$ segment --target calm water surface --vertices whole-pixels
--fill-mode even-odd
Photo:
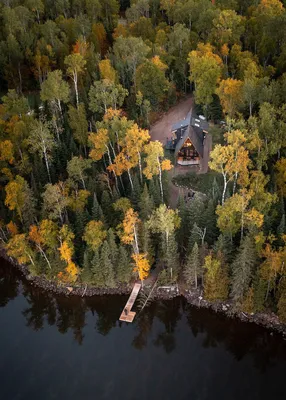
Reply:
[[[190,400],[219,399],[266,400],[286,399],[286,341],[256,326],[226,319],[206,310],[198,310],[190,306],[182,299],[158,302],[138,315],[133,324],[119,323],[118,318],[126,300],[125,296],[117,296],[86,299],[57,297],[33,288],[7,264],[0,260],[0,400],[7,400],[85,400],[118,399],[131,400],[184,399]]]

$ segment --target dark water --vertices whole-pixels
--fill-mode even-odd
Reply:
[[[135,400],[176,399],[200,400],[209,399],[252,399],[286,399],[286,341],[256,326],[228,320],[209,311],[192,308],[182,299],[158,302],[140,314],[132,324],[120,323],[118,319],[126,298],[118,296],[87,299],[57,297],[32,288],[8,265],[0,262],[0,400],[42,400],[53,399],[86,400],[114,399]]]

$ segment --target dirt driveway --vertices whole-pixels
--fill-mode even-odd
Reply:
[[[171,137],[171,129],[172,125],[180,120],[185,118],[190,110],[193,104],[193,97],[189,96],[171,108],[154,124],[152,126],[150,130],[151,139],[154,141],[157,140],[161,142],[165,146],[167,137]]]
[[[171,129],[173,124],[185,118],[190,110],[193,104],[193,98],[189,96],[168,110],[156,123],[151,126],[150,133],[152,141],[159,140],[164,146],[166,143],[166,139],[171,136]],[[172,184],[171,180],[173,176],[186,173],[190,169],[187,167],[174,167],[169,173],[169,177],[170,181],[169,186],[170,195],[169,204],[171,208],[176,208],[179,196],[184,196],[186,190],[182,188],[179,188]]]

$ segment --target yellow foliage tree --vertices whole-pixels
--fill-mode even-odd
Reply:
[[[102,221],[91,221],[86,225],[83,237],[83,239],[88,245],[91,249],[95,251],[97,248],[101,246],[102,242],[106,239],[107,235],[107,233],[105,229],[104,230],[104,225]]]
[[[101,160],[105,153],[106,155],[107,153],[109,164],[110,167],[113,164],[110,152],[109,145],[109,134],[108,130],[104,128],[99,128],[101,129],[98,129],[97,133],[91,133],[88,138],[92,148],[89,154],[89,155],[92,159],[96,161]],[[117,176],[115,172],[111,169],[115,177],[116,185],[116,186],[118,190]]]
[[[263,279],[267,281],[267,289],[265,297],[265,302],[267,299],[270,291],[275,285],[277,277],[280,272],[285,261],[285,249],[276,250],[272,245],[273,237],[270,237],[269,243],[266,243],[265,247],[262,251],[262,255],[265,259],[260,268],[260,275]]]
[[[105,60],[101,60],[98,65],[100,73],[101,79],[106,79],[113,83],[115,83],[117,79],[117,77],[116,70],[113,68],[109,59],[103,59]]]
[[[134,124],[131,128],[127,130],[126,134],[125,143],[127,153],[134,159],[139,166],[140,179],[142,183],[142,163],[141,154],[143,151],[145,145],[147,144],[150,139],[150,135],[148,131],[148,130],[143,129],[139,128],[137,124]]]
[[[216,54],[214,52],[214,47],[207,43],[208,44],[199,43],[197,49],[190,52],[188,60],[190,64],[190,81],[194,83],[195,87],[195,94],[196,102],[206,107],[212,102],[214,94],[221,77],[223,65],[221,58]]]
[[[148,277],[150,269],[150,265],[148,260],[147,258],[147,254],[133,254],[132,257],[135,263],[135,267],[134,272],[138,272],[139,278],[141,281],[142,287],[143,285],[143,281]]]
[[[44,244],[48,250],[46,251],[50,252],[54,252],[56,248],[58,240],[58,226],[55,222],[48,219],[45,219],[40,222],[39,231],[40,229],[40,234]]]
[[[162,201],[163,201],[164,197],[163,187],[162,182],[162,170],[171,170],[172,166],[169,160],[163,160],[164,152],[162,144],[158,141],[152,141],[146,145],[145,144],[144,151],[146,154],[145,163],[146,161],[146,166],[143,171],[143,172],[147,179],[151,179],[154,175],[158,175],[159,177],[160,189]]]
[[[224,203],[226,190],[230,181],[234,181],[233,189],[233,193],[235,193],[237,181],[242,187],[246,187],[249,183],[249,173],[248,169],[250,162],[248,150],[246,150],[243,144],[245,143],[246,139],[243,133],[238,130],[233,130],[225,134],[225,138],[227,142],[227,145],[223,146],[219,144],[211,151],[210,156],[211,160],[209,163],[210,168],[215,171],[222,174],[224,183],[222,198],[222,204]]]
[[[276,164],[275,168],[277,172],[276,173],[276,179],[279,191],[283,197],[286,197],[286,158],[281,158]]]
[[[12,221],[10,221],[6,226],[8,231],[12,237],[13,236],[14,236],[18,234],[18,228],[16,224]]]
[[[228,284],[229,282],[226,269],[222,266],[220,260],[216,259],[211,255],[208,255],[205,259],[204,269],[206,270],[205,276],[204,293],[205,297],[209,300],[213,301],[214,300],[225,300],[228,295]]]
[[[22,211],[25,204],[26,198],[25,194],[26,195],[25,191],[27,184],[27,183],[24,178],[18,175],[17,175],[15,179],[7,184],[5,188],[6,193],[5,204],[11,211],[16,210],[17,213],[21,221],[22,223],[23,221],[23,211]]]
[[[131,203],[129,199],[124,197],[122,197],[116,201],[113,205],[113,208],[117,211],[121,211],[124,215],[131,207],[132,209]]]
[[[216,91],[219,97],[224,113],[228,114],[230,117],[234,117],[238,111],[241,105],[243,105],[243,82],[239,80],[230,78],[221,81]]]
[[[107,129],[99,129],[97,133],[91,133],[89,136],[89,140],[93,147],[89,155],[92,159],[97,161],[102,159],[103,156],[106,152],[109,153],[108,144],[108,133]]]
[[[14,234],[16,235],[12,236],[6,245],[6,250],[8,255],[16,259],[19,263],[20,264],[25,264],[30,263],[34,266],[35,264],[33,258],[34,255],[32,250],[29,245],[26,234]]]
[[[137,225],[139,222],[138,213],[133,210],[135,209],[131,208],[126,211],[124,219],[122,223],[122,229],[123,231],[121,235],[121,241],[126,244],[131,244],[133,247],[135,255],[139,253],[138,237],[137,230]]]
[[[250,205],[250,202],[254,194],[251,190],[247,191],[245,188],[238,193],[227,199],[223,205],[218,205],[216,212],[218,216],[217,224],[220,230],[224,233],[226,233],[232,236],[240,229],[241,231],[241,239],[243,236],[245,228],[251,229],[258,228],[262,227],[264,218],[262,214]]]
[[[158,67],[161,71],[165,72],[168,68],[168,66],[164,63],[162,61],[158,55],[157,55],[152,58],[151,62]]]
[[[51,265],[46,253],[44,249],[44,240],[41,234],[41,230],[35,225],[31,225],[30,227],[29,234],[29,239],[33,242],[35,243],[37,249],[43,257],[47,263],[49,268],[51,269]]]
[[[58,275],[59,279],[65,282],[75,282],[79,274],[79,269],[76,265],[72,260],[74,252],[74,248],[73,244],[74,234],[69,229],[67,225],[63,225],[61,229],[59,234],[60,240],[60,246],[58,249],[60,253],[60,258],[66,262],[67,266],[64,273],[60,272]]]
[[[90,196],[90,192],[86,190],[73,190],[69,198],[69,205],[72,210],[76,212],[83,212],[85,207],[87,203],[88,197]]]
[[[127,153],[126,154],[126,149],[123,149],[115,158],[113,164],[109,165],[107,168],[108,170],[113,172],[116,176],[120,176],[125,172],[127,171],[132,191],[133,191],[134,187],[132,179],[130,169],[136,166],[136,160],[129,157]]]
[[[14,148],[12,143],[10,140],[7,140],[0,142],[0,161],[6,161],[10,164],[12,165],[14,162]]]

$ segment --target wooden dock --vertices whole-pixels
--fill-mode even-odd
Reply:
[[[128,300],[120,316],[119,320],[122,321],[129,322],[133,322],[136,312],[132,312],[131,310],[135,302],[139,292],[141,288],[141,284],[137,283],[135,283],[135,284]]]

